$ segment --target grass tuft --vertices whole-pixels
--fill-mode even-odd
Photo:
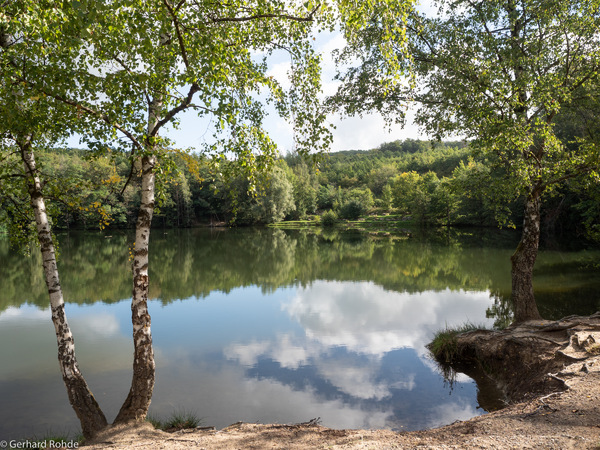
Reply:
[[[458,356],[458,351],[457,336],[463,333],[479,329],[485,329],[486,327],[482,325],[478,325],[468,322],[464,324],[453,328],[447,327],[443,330],[438,331],[435,335],[431,343],[427,345],[428,348],[431,352],[436,360],[444,364],[452,364]]]
[[[170,432],[178,431],[184,429],[194,429],[201,425],[201,420],[194,412],[182,410],[174,412],[170,417],[163,421],[153,416],[148,416],[146,420],[152,424],[155,428]]]
[[[146,418],[146,421],[150,423],[155,429],[163,429],[163,424],[160,419],[154,416],[150,415],[149,414]]]

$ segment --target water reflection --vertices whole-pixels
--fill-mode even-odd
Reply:
[[[489,303],[489,295],[485,292],[452,291],[448,289],[441,291],[430,290],[418,293],[400,293],[387,290],[371,282],[358,283],[338,282],[315,282],[308,288],[299,289],[295,298],[286,308],[290,315],[301,324],[308,336],[318,341],[325,346],[344,346],[356,352],[380,356],[394,349],[405,347],[413,348],[420,354],[424,354],[426,341],[444,323],[450,326],[478,319],[491,325],[485,318],[485,313]]]
[[[449,392],[424,347],[437,329],[469,321],[484,325],[509,320],[510,312],[506,299],[510,289],[509,257],[514,245],[509,234],[507,244],[479,246],[477,236],[443,236],[440,240],[398,236],[380,238],[355,234],[324,234],[262,230],[231,230],[215,233],[203,229],[153,234],[151,271],[153,329],[157,366],[157,382],[151,413],[163,417],[180,408],[196,412],[208,424],[221,427],[236,421],[299,422],[321,416],[325,425],[335,427],[386,427],[405,430],[433,426],[477,415],[476,387],[465,377]],[[0,359],[0,396],[8,407],[0,408],[0,438],[42,435],[47,431],[77,430],[78,424],[68,403],[56,360],[56,345],[38,255],[34,252],[30,259],[9,251],[6,241],[0,241]],[[81,368],[109,419],[115,416],[129,386],[132,349],[129,298],[131,292],[127,252],[132,237],[121,233],[108,238],[100,235],[76,234],[61,237],[61,275]],[[594,269],[597,252],[551,252],[540,254],[535,284],[545,316],[595,312],[600,302],[600,280]]]

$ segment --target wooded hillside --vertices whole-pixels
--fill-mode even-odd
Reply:
[[[521,221],[519,200],[500,211],[486,180],[494,176],[483,162],[472,157],[470,148],[463,142],[433,142],[408,139],[385,143],[369,151],[352,150],[332,153],[317,160],[309,160],[293,154],[279,159],[271,172],[260,179],[257,193],[248,193],[249,184],[241,177],[225,178],[214,173],[210,165],[197,155],[174,152],[169,164],[164,164],[159,192],[159,211],[154,221],[155,227],[189,227],[219,223],[234,225],[260,224],[302,219],[332,211],[339,219],[355,219],[366,214],[392,214],[417,225],[430,226],[457,226],[462,225],[495,226],[499,217],[505,215],[507,224],[519,225]],[[124,228],[133,226],[139,201],[138,178],[128,163],[126,155],[115,151],[99,159],[87,151],[74,149],[49,149],[40,154],[40,163],[48,181],[45,189],[60,192],[51,203],[57,228]],[[567,233],[592,231],[597,212],[596,191],[573,184],[566,186],[547,199],[543,209],[546,229],[559,234]],[[2,208],[2,218],[5,223],[10,208]],[[4,196],[1,202],[12,202],[11,196]]]

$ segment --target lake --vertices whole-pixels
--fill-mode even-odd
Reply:
[[[378,236],[353,232],[321,231],[312,232],[265,229],[185,230],[153,230],[151,241],[150,309],[158,378],[149,415],[163,419],[175,412],[190,412],[201,418],[203,424],[221,428],[237,421],[271,423],[298,423],[319,417],[323,425],[335,428],[384,428],[410,430],[437,426],[484,413],[491,404],[466,375],[449,385],[425,348],[437,329],[470,322],[491,327],[510,322],[510,257],[518,240],[517,232],[446,232],[427,236],[414,233]],[[10,250],[7,239],[0,241],[0,440],[80,432],[77,419],[69,404],[57,362],[56,342],[37,249],[28,257]],[[109,234],[79,232],[59,235],[61,279],[81,370],[110,422],[114,418],[130,387],[132,355],[130,310],[131,280],[128,254],[134,235],[115,231]],[[555,244],[542,250],[535,269],[535,288],[542,315],[549,318],[592,313],[600,309],[599,250],[565,249]]]

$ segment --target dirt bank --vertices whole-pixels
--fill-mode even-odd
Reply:
[[[105,431],[86,447],[90,449],[114,448],[119,449],[203,449],[297,449],[318,448],[351,449],[425,448],[496,449],[575,449],[598,448],[600,444],[600,324],[600,314],[589,317],[572,317],[556,322],[529,323],[503,331],[479,331],[467,333],[458,340],[463,365],[469,370],[478,369],[478,376],[487,377],[497,383],[511,403],[502,410],[436,429],[402,433],[385,430],[335,430],[322,427],[313,422],[291,425],[234,424],[222,430],[189,430],[171,433],[155,430],[148,424],[114,428]]]

